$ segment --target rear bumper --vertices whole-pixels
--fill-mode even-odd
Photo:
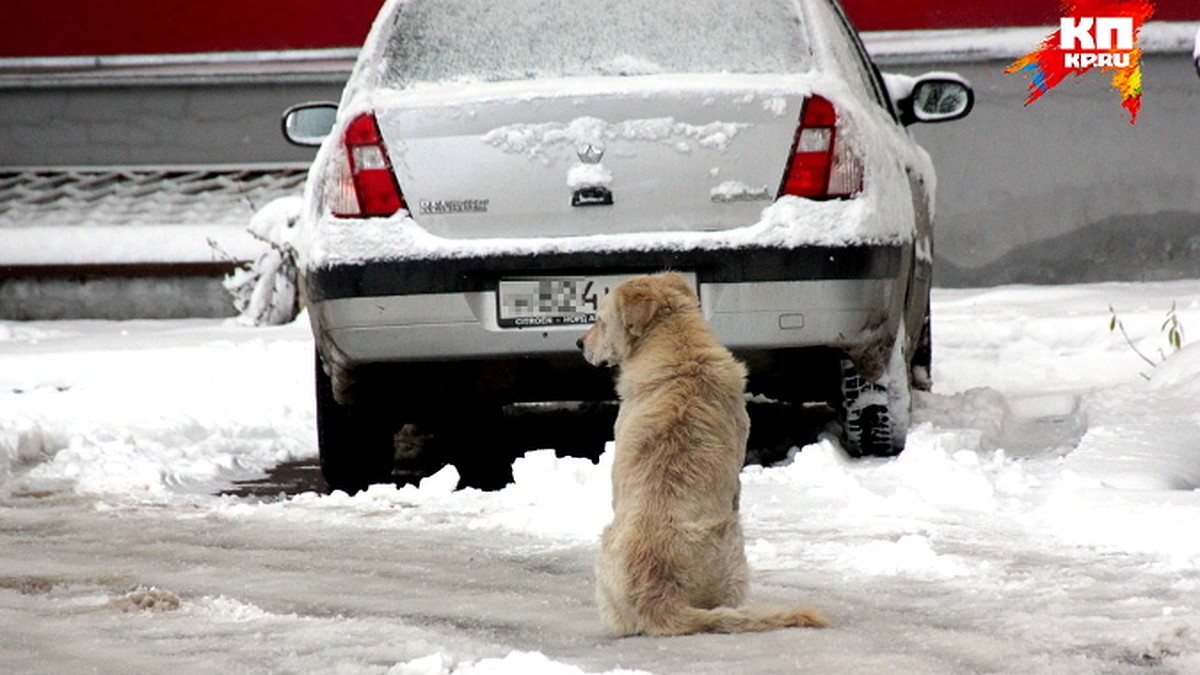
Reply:
[[[895,279],[903,272],[907,247],[899,245],[860,245],[843,247],[813,246],[789,249],[766,247],[728,249],[591,251],[551,254],[499,255],[395,261],[382,260],[317,267],[306,271],[307,294],[311,303],[350,298],[484,292],[495,292],[499,278],[507,276],[583,273],[643,273],[668,269],[694,272],[700,284],[799,281]]]
[[[718,339],[734,351],[747,353],[827,346],[852,352],[890,341],[902,313],[911,254],[907,246],[874,246],[678,251],[637,251],[365,263],[308,270],[304,279],[314,333],[324,357],[349,370],[367,364],[497,360],[533,357],[576,357],[576,341],[584,330],[578,326],[499,328],[496,317],[498,279],[508,276],[581,273],[630,274],[672,269],[695,273],[703,309]]]

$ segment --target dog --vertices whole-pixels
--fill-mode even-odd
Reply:
[[[591,365],[615,367],[619,407],[615,430],[615,454],[612,475],[613,520],[603,532],[596,568],[596,594],[602,620],[615,635],[679,635],[705,632],[734,633],[789,627],[824,627],[827,622],[817,610],[742,606],[748,588],[748,571],[739,516],[740,480],[750,425],[745,403],[746,369],[713,335],[701,312],[698,296],[683,276],[670,272],[633,278],[618,286],[600,302],[595,323],[577,343]]]

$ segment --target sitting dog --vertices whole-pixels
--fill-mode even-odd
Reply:
[[[621,402],[616,423],[613,475],[613,521],[604,531],[596,566],[597,599],[604,622],[618,635],[676,635],[703,632],[746,632],[793,626],[822,627],[826,621],[814,610],[741,607],[747,591],[748,573],[739,518],[740,472],[744,462],[749,425],[745,401],[746,369],[714,337],[701,313],[697,296],[685,278],[673,272],[634,278],[618,286],[600,304],[595,325],[577,342],[589,364],[617,367],[616,389]]]

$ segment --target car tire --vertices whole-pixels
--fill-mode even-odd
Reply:
[[[332,380],[326,372],[318,355],[316,361],[316,410],[319,454],[322,474],[330,490],[340,490],[353,494],[377,483],[391,483],[396,453],[395,442],[396,424],[374,406],[363,404],[341,405],[334,398]]]
[[[851,359],[845,357],[841,362],[841,403],[839,407],[842,445],[847,453],[855,457],[885,457],[896,456],[904,450],[911,408],[911,384],[909,364],[904,362],[901,347],[903,336],[896,340],[896,352],[883,377],[877,382],[862,377]]]

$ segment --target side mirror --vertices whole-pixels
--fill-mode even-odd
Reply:
[[[282,132],[285,139],[295,145],[305,147],[318,147],[331,132],[336,122],[337,105],[329,102],[314,102],[295,105],[285,111],[282,118]]]
[[[974,106],[974,93],[970,84],[963,78],[953,73],[929,73],[915,78],[901,75],[887,74],[885,80],[888,90],[899,110],[902,123],[907,126],[916,123],[931,123],[944,122],[964,118]]]

